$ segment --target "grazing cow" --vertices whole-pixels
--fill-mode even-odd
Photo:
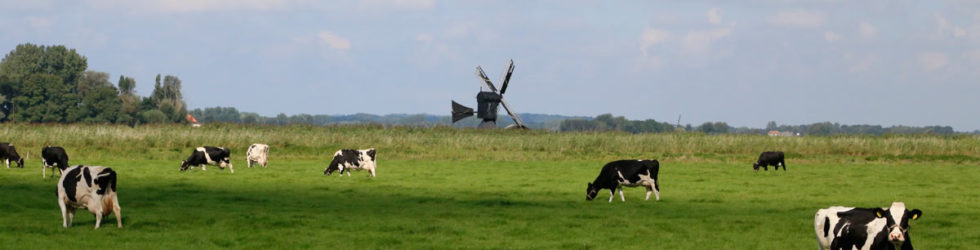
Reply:
[[[905,204],[901,202],[893,202],[890,207],[876,208],[833,207],[818,210],[815,216],[815,231],[819,247],[824,250],[833,249],[890,250],[894,249],[909,250],[913,249],[909,232],[909,220],[916,220],[923,214],[919,209],[907,210]]]
[[[226,167],[230,168],[232,174],[234,171],[233,166],[230,162],[230,150],[222,147],[205,146],[196,148],[188,158],[182,162],[180,171],[184,171],[193,166],[201,166],[202,170],[206,171],[206,165],[217,165],[222,170]]]
[[[760,154],[759,159],[753,165],[753,169],[757,172],[760,166],[766,171],[768,171],[768,166],[775,166],[775,170],[778,170],[781,165],[786,172],[786,165],[784,159],[784,153],[780,151],[768,151]]]
[[[46,178],[46,168],[52,168],[57,167],[60,174],[62,174],[65,169],[69,167],[68,162],[69,158],[66,152],[62,147],[56,146],[45,146],[42,150],[42,178]]]
[[[66,169],[59,180],[57,188],[58,203],[62,212],[64,228],[71,226],[77,208],[86,208],[95,215],[96,220],[95,225],[96,230],[100,227],[103,217],[113,212],[116,218],[118,228],[122,227],[120,207],[116,191],[116,173],[110,168],[98,166],[87,166],[77,165]]]
[[[268,158],[269,146],[265,144],[260,144],[256,143],[251,145],[247,150],[246,159],[248,166],[246,167],[251,168],[254,163],[258,163],[260,165],[264,168],[266,167],[268,162]]]
[[[375,177],[376,171],[376,150],[372,148],[360,150],[346,149],[338,150],[334,155],[333,159],[324,171],[324,174],[329,176],[336,171],[340,171],[340,177],[346,171],[349,177],[351,170],[365,170],[369,171],[371,177]]]
[[[24,160],[20,157],[15,148],[13,144],[4,142],[5,143],[0,143],[0,158],[4,159],[4,161],[6,168],[10,168],[10,162],[13,161],[17,163],[18,167],[23,168]]]
[[[659,182],[658,178],[659,164],[658,160],[618,160],[606,164],[602,169],[598,177],[593,182],[588,183],[586,200],[593,200],[601,189],[610,189],[610,195],[609,202],[612,202],[615,194],[614,190],[618,189],[623,202],[625,202],[625,198],[622,190],[622,186],[634,187],[639,186],[643,186],[647,188],[646,200],[649,200],[651,192],[655,193],[656,198],[659,202]]]

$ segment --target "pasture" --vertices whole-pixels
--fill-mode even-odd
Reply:
[[[476,248],[785,249],[813,249],[816,245],[813,230],[814,211],[831,205],[884,206],[898,200],[924,212],[911,226],[912,242],[920,249],[970,249],[980,245],[979,191],[975,180],[980,179],[980,139],[974,136],[941,137],[919,136],[770,138],[765,136],[680,134],[556,133],[541,131],[489,131],[443,128],[386,128],[378,126],[323,127],[213,125],[198,129],[176,126],[115,127],[76,125],[5,125],[0,128],[0,141],[13,141],[21,155],[31,154],[23,169],[0,169],[0,240],[6,249],[91,248],[105,246],[127,249],[274,248],[395,248],[399,249]],[[49,144],[64,146],[74,164],[111,166],[119,174],[118,191],[125,227],[121,229],[108,225],[93,231],[94,216],[80,210],[72,228],[63,229],[55,195],[55,179],[41,179],[39,148]],[[662,201],[643,201],[643,188],[625,188],[627,202],[607,203],[608,193],[602,193],[592,202],[585,201],[585,184],[593,180],[604,163],[621,158],[659,158]],[[378,178],[369,179],[366,172],[353,172],[351,177],[322,176],[323,169],[336,149],[377,147],[378,151]],[[181,161],[200,144],[230,147],[236,174],[212,166],[206,171],[177,172]],[[751,171],[751,164],[762,150],[786,150],[788,171]],[[244,149],[256,141],[271,145],[269,168],[245,168]]]

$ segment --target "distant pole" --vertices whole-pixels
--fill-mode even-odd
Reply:
[[[679,114],[678,117],[676,126],[678,127],[676,128],[681,128],[681,122],[680,124],[682,114]]]

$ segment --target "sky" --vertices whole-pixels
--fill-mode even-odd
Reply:
[[[0,51],[5,54],[21,43],[72,47],[88,59],[89,70],[108,72],[114,83],[121,74],[135,78],[137,95],[150,95],[156,74],[175,75],[182,80],[184,98],[190,109],[219,106],[270,116],[284,114],[449,114],[451,99],[472,107],[481,82],[473,72],[480,65],[497,85],[507,60],[514,59],[516,69],[504,98],[517,112],[585,116],[609,113],[635,120],[649,119],[695,125],[718,120],[733,126],[765,127],[768,121],[791,125],[829,121],[844,124],[905,125],[948,125],[959,131],[980,130],[980,1],[844,1],[840,0],[646,1],[468,1],[416,0],[316,1],[308,0],[90,0],[68,1],[32,0],[0,0]]]

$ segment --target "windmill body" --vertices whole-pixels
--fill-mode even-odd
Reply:
[[[489,91],[482,90],[476,95],[477,103],[477,110],[475,114],[473,109],[462,105],[452,100],[452,115],[453,123],[465,118],[475,115],[482,120],[478,128],[492,128],[496,127],[496,123],[498,106],[502,104],[510,117],[513,119],[517,128],[526,128],[518,116],[510,108],[504,100],[503,95],[508,87],[509,81],[514,69],[514,65],[512,60],[510,60],[502,78],[502,84],[499,92],[480,67],[477,67],[476,75],[481,78],[483,84],[482,88],[488,89]]]

